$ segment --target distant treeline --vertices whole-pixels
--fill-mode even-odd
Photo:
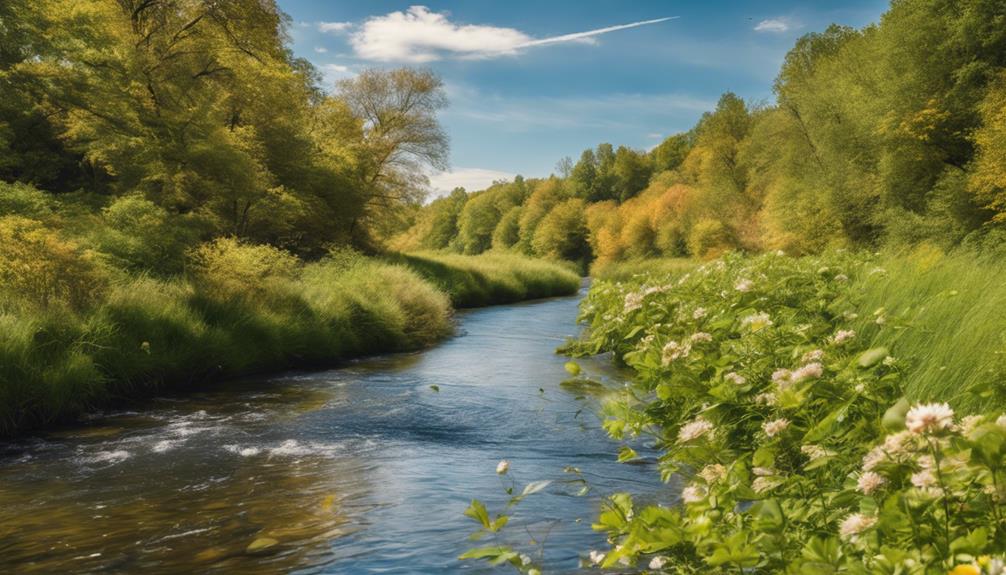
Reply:
[[[550,179],[514,179],[471,194],[459,189],[421,209],[412,228],[393,240],[398,249],[447,249],[470,254],[496,248],[561,259],[610,261],[649,256],[711,256],[727,250],[781,249],[794,253],[818,252],[827,247],[864,247],[931,242],[945,248],[963,243],[985,246],[1002,244],[1006,217],[1006,4],[999,0],[895,0],[879,23],[860,30],[837,25],[802,37],[788,54],[775,84],[775,105],[751,104],[728,92],[689,132],[671,136],[648,153],[606,144],[584,151],[577,163],[565,158]]]

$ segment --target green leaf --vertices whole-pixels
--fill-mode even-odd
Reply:
[[[869,368],[874,366],[884,360],[889,354],[888,348],[884,347],[876,347],[865,351],[859,356],[857,364],[860,368]]]
[[[576,362],[570,361],[564,364],[564,369],[571,375],[575,377],[581,374],[581,368]]]
[[[495,546],[491,547],[474,548],[467,551],[458,557],[462,560],[469,559],[488,559],[493,560],[512,551],[509,547],[499,546]]]
[[[489,529],[491,525],[490,519],[485,505],[477,499],[471,501],[471,505],[464,511],[464,515],[469,517],[479,522],[484,528]]]
[[[521,494],[521,497],[527,496],[541,491],[551,484],[551,480],[538,480],[530,483],[526,485]]]
[[[630,447],[624,446],[619,450],[618,462],[622,463],[633,460],[638,458],[638,454]]]

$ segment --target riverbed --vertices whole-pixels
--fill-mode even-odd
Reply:
[[[494,512],[505,502],[504,486],[548,479],[553,483],[518,506],[511,542],[544,541],[542,562],[551,572],[575,572],[587,550],[603,547],[604,538],[590,529],[604,495],[627,489],[649,500],[672,501],[675,485],[662,485],[654,464],[617,464],[618,446],[599,429],[598,391],[560,385],[569,377],[555,348],[578,331],[575,321],[579,296],[469,311],[458,315],[458,335],[427,351],[359,360],[337,369],[220,383],[200,392],[162,397],[115,412],[96,414],[82,424],[5,444],[0,451],[0,572],[36,573],[507,573],[456,558],[476,543],[466,540],[476,525],[462,513],[474,497],[484,500]],[[588,375],[610,388],[622,385],[627,376],[600,358],[580,362]],[[509,475],[502,478],[494,471],[502,458],[512,462]],[[644,461],[653,454],[639,444]]]

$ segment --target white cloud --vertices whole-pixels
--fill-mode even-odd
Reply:
[[[328,52],[328,49],[324,47],[320,46],[316,46],[314,49],[315,52],[320,54],[324,54]]]
[[[595,36],[615,31],[668,21],[674,18],[662,18],[539,39],[534,38],[516,29],[483,25],[462,25],[451,22],[445,13],[431,12],[426,6],[412,6],[405,12],[399,11],[369,18],[351,37],[351,42],[358,57],[378,61],[400,61],[418,63],[434,61],[449,56],[464,58],[485,58],[516,54],[525,48],[570,42],[591,42]]]
[[[774,18],[760,21],[753,29],[758,32],[781,33],[789,31],[794,26],[792,22],[785,18]]]
[[[319,66],[325,84],[332,86],[339,80],[353,76],[355,74],[348,66],[330,63]]]
[[[485,189],[495,181],[513,179],[516,175],[497,170],[478,168],[455,168],[451,170],[438,173],[429,176],[430,186],[434,196],[441,196],[449,194],[455,187],[462,187],[469,191],[475,191]]]
[[[318,30],[324,33],[340,33],[345,31],[352,27],[352,22],[318,22],[317,25]]]
[[[648,132],[647,137],[651,139],[661,139],[663,138],[663,134],[654,132],[653,133],[649,133]]]

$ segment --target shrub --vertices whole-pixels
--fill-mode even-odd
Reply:
[[[255,295],[276,287],[295,278],[299,270],[299,261],[294,255],[271,246],[244,244],[233,238],[222,238],[212,242],[204,244],[193,250],[189,269],[193,278],[210,293],[217,293],[222,296]]]

